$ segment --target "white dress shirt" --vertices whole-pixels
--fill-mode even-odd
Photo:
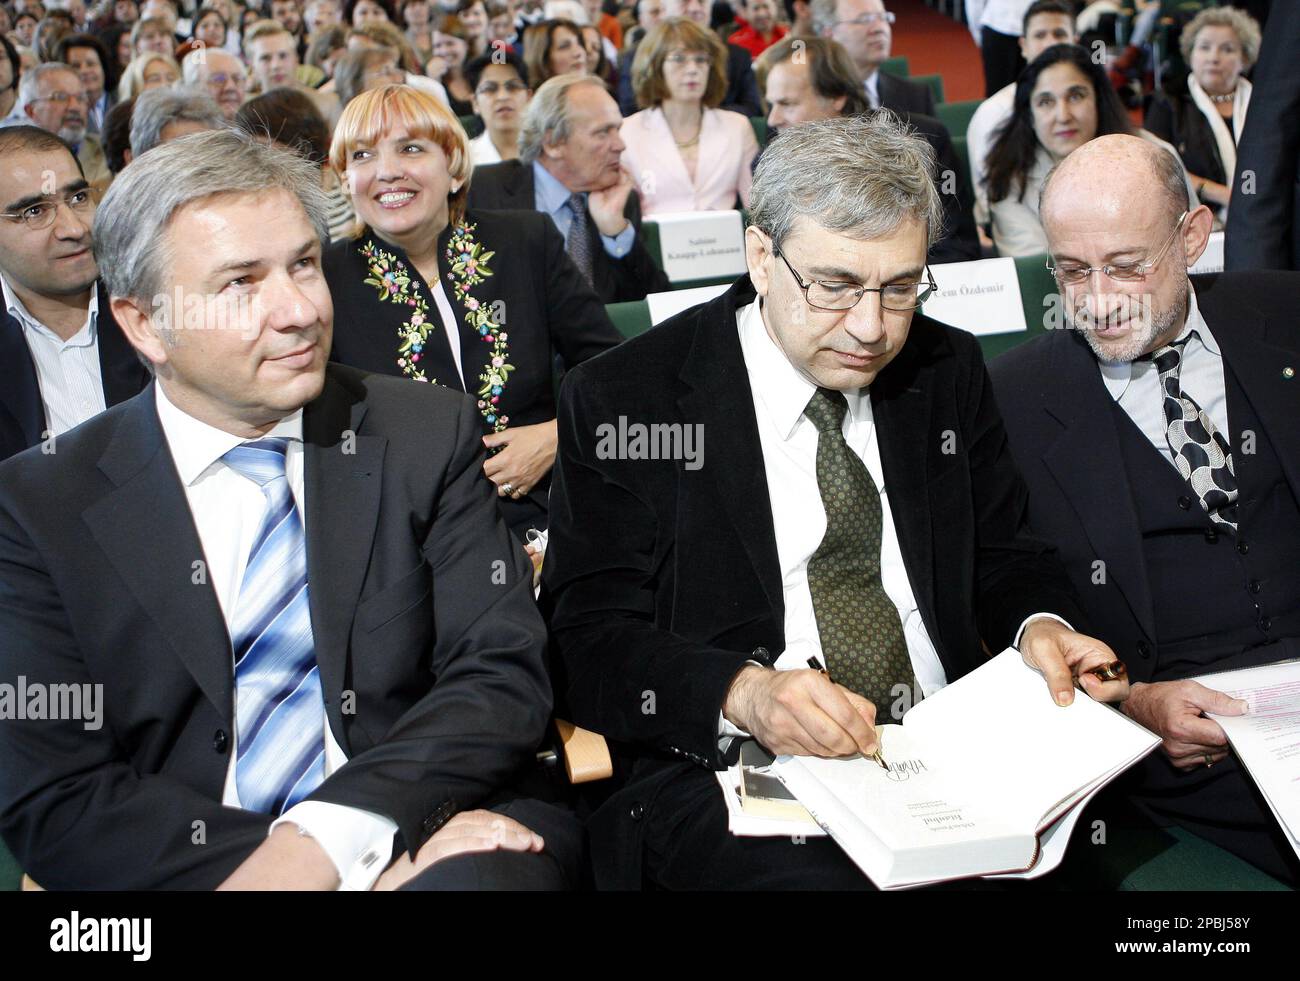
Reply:
[[[66,342],[31,314],[4,278],[0,276],[0,283],[7,312],[20,324],[35,366],[48,432],[58,436],[103,411],[107,407],[103,389],[97,329],[98,307],[98,290],[92,285],[85,325]]]
[[[879,74],[879,69],[872,72],[864,82],[864,90],[870,105],[874,109],[880,108],[881,104],[878,90]]]
[[[967,23],[977,45],[981,42],[981,30],[985,25],[1002,34],[1014,37],[1022,36],[1023,16],[1034,0],[966,0],[965,9]]]
[[[767,482],[783,590],[785,648],[773,666],[778,670],[807,669],[810,657],[825,665],[807,573],[809,561],[825,536],[826,518],[816,474],[818,430],[802,413],[817,388],[793,367],[766,330],[760,300],[737,310],[737,327],[751,390]],[[848,446],[862,459],[880,495],[882,522],[880,567],[882,586],[898,612],[920,698],[927,697],[947,685],[946,671],[925,626],[909,580],[892,514],[867,387],[844,393],[848,406],[843,431]],[[720,715],[719,726],[720,744],[725,747],[731,737],[749,735]],[[1027,623],[1040,615],[1066,622],[1050,614],[1034,614],[1021,624],[1014,639],[1017,645]],[[888,707],[877,706],[883,719]]]
[[[202,544],[208,579],[213,587],[229,632],[238,601],[245,566],[267,505],[261,488],[221,460],[225,453],[246,440],[195,419],[171,403],[159,384],[155,386],[157,411]],[[337,804],[308,800],[295,805],[271,825],[271,829],[290,821],[319,842],[337,868],[343,889],[368,889],[390,861],[397,824],[386,816]],[[302,409],[282,419],[265,436],[287,437],[286,475],[305,530],[306,515],[303,470]],[[327,777],[348,761],[334,736],[322,704],[321,716],[325,745],[325,772]],[[230,760],[223,795],[224,806],[240,807],[236,776],[238,726],[231,734]],[[233,650],[230,671],[234,676]]]
[[[1200,312],[1194,289],[1189,282],[1188,309],[1184,326],[1177,339],[1190,338],[1183,347],[1179,375],[1181,389],[1205,411],[1224,439],[1231,443],[1228,421],[1223,360],[1217,342]],[[1157,450],[1173,465],[1175,456],[1168,442],[1163,392],[1155,364],[1149,360],[1115,365],[1100,364],[1101,373],[1108,392]]]

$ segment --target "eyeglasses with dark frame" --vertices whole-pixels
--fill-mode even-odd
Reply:
[[[772,251],[784,262],[804,294],[806,303],[813,308],[828,311],[842,311],[854,308],[865,293],[880,293],[882,308],[894,312],[906,312],[919,308],[937,287],[927,263],[925,268],[927,281],[901,284],[891,284],[878,288],[870,288],[853,283],[813,280],[806,283],[779,248]]]
[[[1181,230],[1190,212],[1185,210],[1179,217],[1170,236],[1151,258],[1141,262],[1127,262],[1107,264],[1097,267],[1087,267],[1075,264],[1055,265],[1049,257],[1045,266],[1061,286],[1078,286],[1089,280],[1094,272],[1099,272],[1108,278],[1120,282],[1139,282],[1144,280],[1164,258]]]
[[[97,199],[94,189],[89,186],[70,191],[56,198],[52,197],[33,203],[14,213],[0,213],[0,218],[25,224],[29,229],[38,230],[47,228],[53,224],[57,211],[57,205],[61,202],[76,214],[84,216],[93,210]]]

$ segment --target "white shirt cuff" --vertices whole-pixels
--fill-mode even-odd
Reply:
[[[1070,630],[1074,629],[1072,625],[1059,616],[1048,613],[1037,613],[1028,617],[1022,622],[1015,635],[1013,646],[1019,651],[1020,641],[1023,633],[1029,623],[1036,619],[1045,618],[1054,620],[1062,624]]]
[[[389,818],[360,809],[322,801],[303,801],[296,805],[271,824],[269,831],[286,822],[295,824],[321,845],[337,869],[340,880],[339,891],[368,891],[391,861],[394,836],[398,829],[396,823]]]

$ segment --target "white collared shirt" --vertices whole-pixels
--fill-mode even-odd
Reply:
[[[872,108],[880,108],[881,104],[878,90],[879,76],[879,68],[871,73],[864,82],[864,88],[868,101]]]
[[[225,453],[246,440],[206,424],[173,405],[159,382],[155,387],[159,419],[186,496],[204,554],[207,577],[214,590],[229,632],[237,605],[245,566],[266,509],[266,498],[258,485],[240,474],[222,460]],[[336,866],[344,889],[368,889],[390,861],[397,824],[387,817],[347,806],[308,800],[295,805],[271,825],[271,831],[282,822],[292,822],[316,839]],[[278,422],[265,436],[287,437],[286,476],[305,529],[306,520],[301,408]],[[332,732],[322,705],[322,723],[325,740],[325,772],[327,777],[348,761]],[[240,807],[236,778],[237,726],[231,736],[230,760],[223,793],[224,806]],[[233,650],[230,669],[234,676]]]
[[[752,393],[766,475],[783,589],[785,611],[784,626],[786,647],[775,663],[777,670],[807,669],[810,656],[825,664],[807,574],[808,562],[819,546],[826,530],[826,517],[816,476],[817,428],[802,414],[817,388],[795,369],[767,332],[758,300],[737,311],[737,326]],[[848,404],[843,433],[850,447],[864,462],[880,494],[882,525],[880,568],[882,584],[900,617],[916,681],[925,697],[947,684],[945,671],[922,619],[909,581],[892,515],[867,388],[845,393]]]
[[[475,167],[503,162],[500,154],[491,138],[491,134],[485,130],[483,133],[469,142],[472,161]]]
[[[34,364],[43,405],[47,432],[58,436],[103,411],[106,407],[99,353],[97,325],[98,311],[98,290],[92,283],[86,321],[80,330],[66,342],[32,315],[1,275],[0,283],[7,312],[20,324]]]
[[[1225,440],[1230,444],[1223,359],[1217,342],[1200,312],[1194,289],[1189,282],[1187,317],[1177,339],[1190,338],[1183,347],[1179,374],[1180,388],[1204,410]],[[1156,366],[1152,361],[1143,360],[1117,365],[1099,364],[1104,382],[1109,393],[1158,451],[1173,465],[1175,456],[1168,442],[1163,391]]]

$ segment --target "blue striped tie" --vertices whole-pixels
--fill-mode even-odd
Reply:
[[[277,815],[303,799],[324,780],[323,698],[310,620],[304,531],[286,474],[287,439],[275,437],[239,445],[222,456],[225,464],[260,486],[268,507],[250,551],[232,621],[231,636],[235,662],[238,751],[235,776],[242,808]]]

